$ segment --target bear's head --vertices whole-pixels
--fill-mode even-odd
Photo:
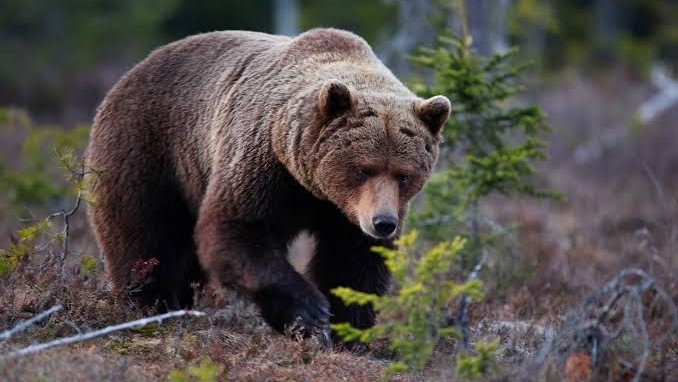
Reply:
[[[313,95],[312,121],[306,118],[296,119],[297,134],[292,133],[288,135],[287,147],[296,147],[295,152],[286,164],[296,178],[317,196],[332,202],[340,209],[350,221],[359,226],[365,234],[377,239],[390,239],[398,234],[407,210],[408,202],[419,192],[430,175],[436,163],[441,139],[441,130],[449,115],[451,106],[449,100],[443,96],[436,96],[424,101],[408,93],[400,93],[398,97],[390,93],[357,92],[339,80],[330,80],[322,85]]]

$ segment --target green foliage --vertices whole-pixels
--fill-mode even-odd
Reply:
[[[19,134],[24,137],[20,152],[20,166],[17,170],[11,168],[3,162],[12,162],[14,158],[0,157],[0,192],[5,195],[7,204],[15,209],[28,205],[37,206],[65,197],[72,196],[79,189],[83,188],[79,182],[71,182],[75,179],[63,179],[64,169],[70,176],[83,171],[77,169],[81,164],[80,154],[83,150],[90,130],[89,126],[83,125],[70,130],[65,130],[55,126],[39,126],[33,123],[25,113],[14,109],[0,108],[0,134]]]
[[[541,197],[555,195],[541,189],[528,180],[535,172],[532,161],[545,159],[544,144],[540,137],[549,130],[545,120],[545,114],[535,105],[520,106],[511,100],[522,91],[521,76],[528,65],[514,63],[515,50],[487,57],[474,54],[471,37],[463,38],[449,33],[439,38],[438,47],[421,49],[411,58],[415,63],[433,70],[434,80],[432,85],[414,84],[414,90],[421,96],[428,97],[438,94],[446,95],[452,103],[452,113],[443,131],[444,141],[441,150],[441,164],[446,168],[435,174],[424,190],[425,197],[419,209],[411,214],[409,223],[426,234],[427,239],[436,241],[459,235],[470,236],[464,224],[455,223],[476,213],[479,201],[494,192],[505,194],[521,194]],[[479,238],[476,232],[471,249],[477,251]]]
[[[475,355],[465,354],[459,354],[457,361],[457,369],[460,376],[467,379],[476,379],[481,378],[497,368],[496,354],[499,344],[499,340],[496,340],[489,343],[484,343],[480,342],[474,345]]]
[[[431,356],[439,340],[444,337],[456,336],[456,330],[449,326],[445,308],[462,293],[478,300],[482,297],[481,283],[477,280],[461,284],[447,278],[448,274],[457,254],[464,246],[466,240],[458,238],[451,241],[441,242],[419,258],[413,253],[418,232],[412,231],[396,241],[397,249],[375,247],[375,251],[384,257],[386,265],[392,274],[398,291],[393,295],[379,296],[342,287],[333,289],[332,293],[339,297],[347,304],[372,304],[384,322],[367,329],[358,329],[345,322],[331,326],[345,341],[359,341],[367,343],[379,338],[390,338],[390,349],[397,353],[399,360],[386,370],[386,376],[402,371],[420,370]]]
[[[464,39],[454,35],[440,36],[438,48],[432,49],[422,49],[412,59],[416,63],[434,70],[435,82],[431,87],[421,84],[415,85],[415,91],[424,97],[440,94],[446,95],[452,103],[452,114],[444,130],[443,157],[452,160],[453,149],[461,149],[466,156],[461,164],[439,174],[458,184],[463,196],[461,207],[466,207],[494,191],[505,193],[518,192],[541,196],[541,191],[523,181],[524,176],[534,174],[534,168],[529,164],[529,160],[544,159],[543,143],[538,136],[548,130],[544,113],[536,106],[509,106],[507,101],[524,89],[519,80],[527,65],[515,65],[512,59],[517,51],[513,50],[487,58],[473,54],[470,38]]]
[[[198,365],[192,365],[180,370],[174,370],[169,374],[168,379],[172,382],[190,382],[194,381],[201,382],[215,382],[221,371],[218,365],[213,362],[208,358],[206,358]]]
[[[84,275],[91,277],[97,274],[99,267],[99,263],[97,259],[93,257],[89,256],[83,256],[80,261],[81,270]]]
[[[35,241],[44,234],[49,233],[52,226],[51,222],[46,219],[25,227],[18,231],[18,238],[10,246],[7,250],[0,248],[0,277],[4,276],[14,270],[19,264],[28,259],[33,252]]]

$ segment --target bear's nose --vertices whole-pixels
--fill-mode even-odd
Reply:
[[[378,215],[373,218],[373,223],[374,227],[378,234],[385,237],[393,233],[397,226],[398,222],[398,218],[394,216],[390,215]]]

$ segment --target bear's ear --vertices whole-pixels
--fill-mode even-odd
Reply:
[[[439,95],[423,101],[420,101],[415,104],[415,111],[417,115],[428,127],[430,131],[434,136],[438,134],[449,116],[451,108],[451,103],[446,97]]]
[[[319,98],[319,108],[322,115],[328,118],[336,117],[350,110],[353,106],[355,101],[351,90],[344,84],[336,80],[330,80],[323,85],[320,91]]]

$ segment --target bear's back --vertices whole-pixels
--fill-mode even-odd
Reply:
[[[364,39],[350,32],[342,30],[330,28],[316,28],[303,33],[292,40],[288,49],[294,54],[298,54],[308,56],[329,54],[327,53],[344,54],[350,56],[357,57],[361,56],[372,59],[374,56],[370,47]]]
[[[379,63],[368,44],[360,37],[352,33],[335,29],[312,29],[294,38],[249,31],[217,31],[187,37],[156,49],[132,69],[113,87],[100,107],[97,119],[108,114],[106,109],[114,106],[119,116],[121,110],[132,110],[152,113],[166,120],[173,119],[172,112],[178,110],[182,118],[192,111],[199,112],[214,110],[215,105],[209,101],[218,102],[242,76],[265,77],[271,74],[271,67],[277,67],[286,82],[306,82],[296,77],[309,77],[314,73],[309,69],[322,63],[348,60]],[[202,109],[200,105],[206,105],[208,109]],[[268,80],[261,77],[261,82]]]
[[[199,143],[194,151],[201,153],[206,152],[206,135],[213,119],[233,84],[247,72],[247,68],[264,61],[260,56],[292,40],[288,37],[246,31],[220,31],[191,36],[156,49],[124,75],[108,93],[98,109],[95,117],[92,143],[100,139],[109,142],[127,142],[136,141],[138,145],[155,146],[155,152],[178,151],[186,140]]]
[[[190,36],[156,49],[127,73],[123,77],[112,89],[107,96],[107,100],[118,95],[127,100],[136,95],[147,100],[147,95],[166,95],[175,91],[199,91],[203,97],[206,90],[217,89],[222,85],[219,80],[228,80],[229,75],[238,76],[245,66],[256,60],[257,56],[289,41],[288,37],[271,35],[263,33],[244,31],[219,31]]]

